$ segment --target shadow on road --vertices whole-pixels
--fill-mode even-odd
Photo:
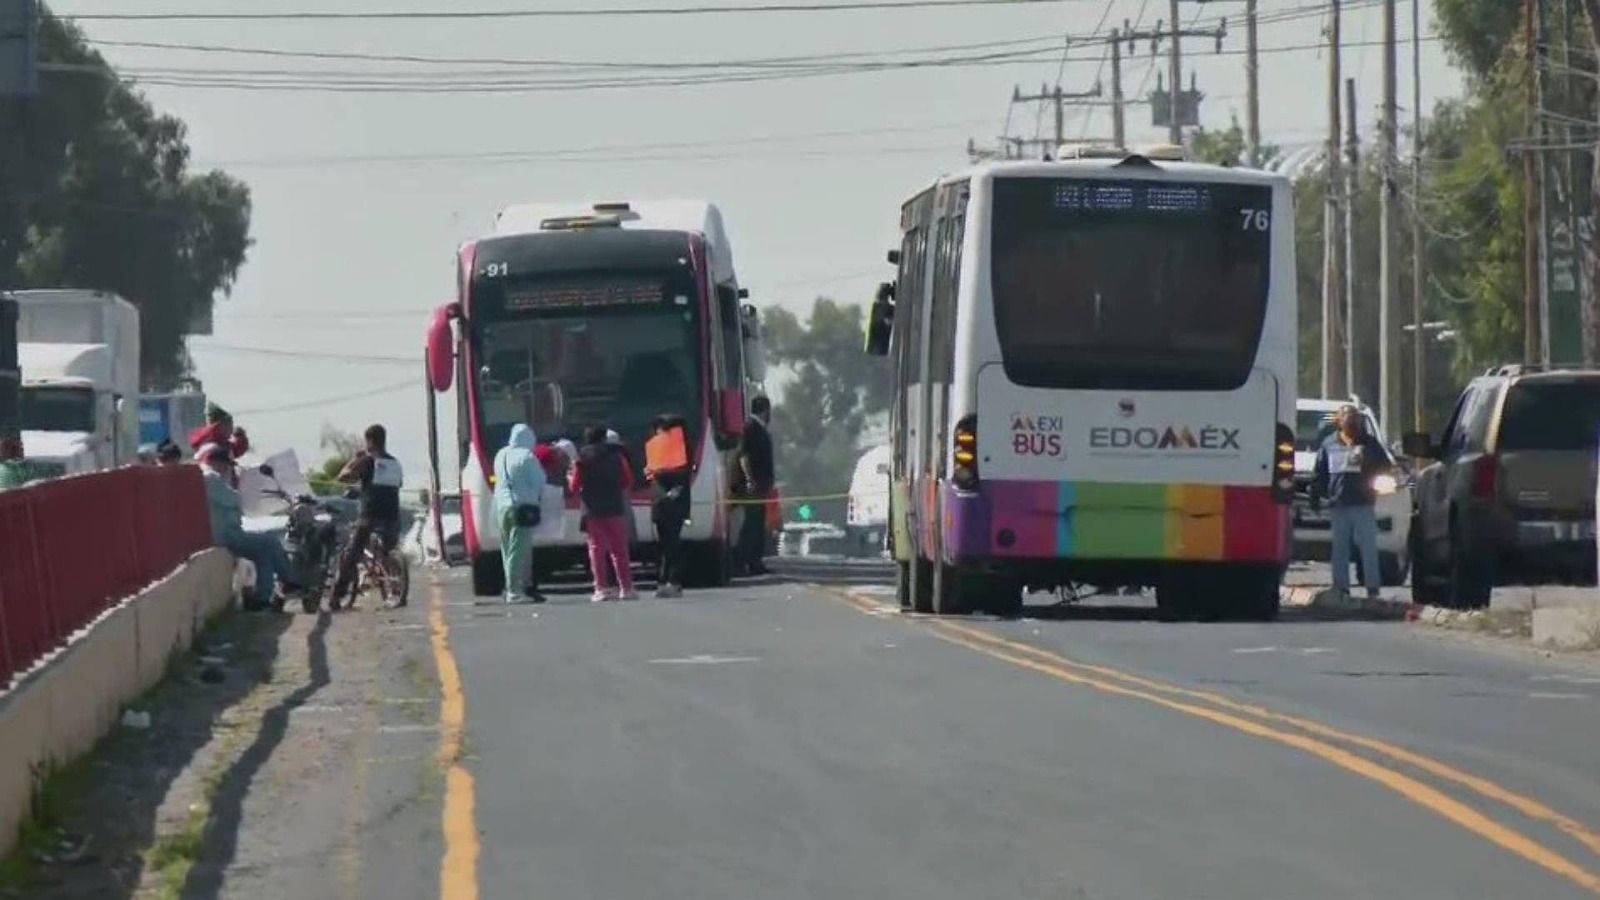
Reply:
[[[180,895],[185,898],[212,898],[219,895],[227,868],[235,858],[245,802],[257,774],[279,746],[287,732],[292,712],[331,682],[326,643],[326,636],[334,615],[323,611],[318,616],[315,627],[307,634],[309,680],[263,715],[261,727],[254,741],[218,779],[211,803],[211,812],[202,836],[200,852]]]
[[[129,707],[151,713],[152,726],[144,731],[118,727],[88,756],[62,772],[61,809],[51,812],[57,828],[91,837],[90,854],[76,865],[40,865],[22,896],[51,900],[58,898],[130,898],[137,894],[148,856],[163,829],[163,804],[177,781],[192,765],[197,754],[231,726],[223,717],[269,676],[275,663],[281,634],[293,623],[290,616],[262,616],[230,613],[213,624],[197,641],[194,651],[172,659],[165,681]],[[208,667],[200,658],[212,654],[226,661],[208,672],[204,681],[200,673]]]

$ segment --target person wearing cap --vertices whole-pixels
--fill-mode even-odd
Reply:
[[[233,459],[241,458],[249,449],[249,440],[243,429],[236,428],[231,414],[216,404],[211,404],[207,411],[207,425],[193,431],[189,436],[190,448],[196,450],[208,444],[220,445],[229,451]]]
[[[1324,499],[1330,503],[1332,580],[1334,592],[1347,596],[1350,588],[1349,569],[1352,545],[1359,554],[1363,579],[1369,598],[1377,598],[1381,581],[1377,543],[1376,500],[1373,478],[1389,467],[1388,453],[1376,437],[1367,433],[1363,413],[1355,405],[1344,405],[1337,413],[1335,432],[1326,439],[1318,451],[1311,489],[1312,510],[1319,510]]]
[[[256,575],[253,595],[244,606],[249,611],[262,611],[268,608],[281,609],[282,605],[276,598],[276,586],[281,576],[286,589],[294,590],[296,586],[289,579],[290,563],[278,539],[271,534],[248,532],[242,527],[242,500],[232,483],[234,469],[231,455],[226,447],[216,444],[205,444],[195,456],[202,468],[210,513],[214,545],[228,549],[235,557],[249,560],[254,566]]]

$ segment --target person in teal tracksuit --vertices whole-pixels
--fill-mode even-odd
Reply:
[[[505,580],[504,595],[507,602],[518,602],[520,588],[531,583],[533,527],[518,524],[517,508],[523,506],[538,506],[546,480],[544,469],[534,453],[537,442],[535,431],[524,423],[512,427],[507,445],[497,452],[493,464],[495,480],[494,507],[501,529],[501,542]],[[539,603],[544,599],[535,588],[526,599]],[[549,514],[560,515],[563,510],[552,510]]]

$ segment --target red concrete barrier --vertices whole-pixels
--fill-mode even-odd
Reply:
[[[173,467],[135,467],[47,481],[0,493],[0,687],[4,686],[107,609],[163,577],[210,542],[209,512],[199,469],[188,465]]]

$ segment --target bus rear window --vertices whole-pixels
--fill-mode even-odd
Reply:
[[[1010,380],[1026,386],[1075,389],[1228,390],[1241,386],[1251,373],[1262,329],[1269,288],[1271,189],[1267,186],[1130,180],[1003,178],[995,180],[992,216],[992,294],[1004,368]]]
[[[1565,451],[1593,450],[1600,439],[1600,378],[1570,381],[1529,380],[1516,383],[1507,393],[1499,434],[1498,450],[1506,451],[1547,450]]]

